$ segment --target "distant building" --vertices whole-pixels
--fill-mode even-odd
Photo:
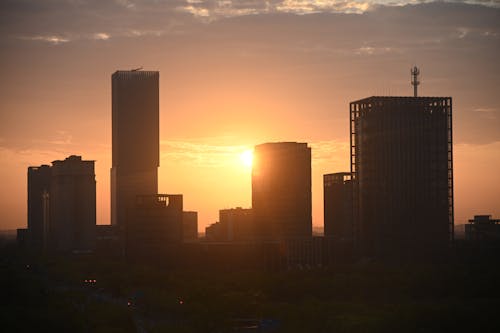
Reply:
[[[73,155],[63,160],[53,161],[52,166],[28,167],[28,201],[27,210],[28,220],[27,243],[30,250],[43,252],[47,251],[63,253],[76,252],[86,252],[93,251],[95,246],[96,202],[96,187],[94,167],[94,161],[83,161],[81,157]]]
[[[370,97],[350,103],[351,172],[353,178],[354,232],[359,248],[365,256],[389,257],[394,256],[435,253],[448,247],[453,237],[453,180],[452,137],[452,99],[448,97]]]
[[[214,242],[227,241],[227,235],[224,235],[224,231],[220,223],[216,222],[211,224],[205,228],[205,240]]]
[[[137,195],[157,195],[157,170],[159,166],[159,72],[153,71],[131,70],[133,71],[116,71],[112,76],[112,158],[111,181],[111,225],[126,225],[127,209],[128,205],[134,202]]]
[[[126,228],[126,252],[127,256],[149,256],[162,255],[166,253],[167,249],[171,246],[180,244],[182,240],[183,208],[183,199],[182,195],[178,195],[158,194],[159,195],[137,196],[135,202],[129,206],[129,217]]]
[[[27,192],[27,217],[28,231],[25,242],[29,244],[29,248],[39,251],[43,250],[45,248],[47,240],[48,226],[47,216],[48,212],[47,199],[50,190],[51,174],[51,167],[48,165],[44,165],[37,167],[28,167],[27,180],[28,187]]]
[[[196,241],[198,238],[198,213],[195,211],[184,211],[183,214],[183,223],[182,230],[183,240],[186,241]]]
[[[254,239],[253,218],[252,209],[244,209],[240,207],[235,208],[219,210],[219,219],[222,230],[223,236],[227,241],[249,241]]]
[[[340,241],[352,241],[353,232],[352,227],[352,188],[351,175],[348,171],[339,173],[325,174],[323,177],[324,199],[324,233],[325,237],[330,237]]]
[[[492,219],[490,215],[475,215],[474,218],[468,221],[469,223],[465,225],[465,239],[468,241],[493,242],[491,241],[500,242],[500,219]]]
[[[255,147],[252,174],[252,205],[256,237],[262,240],[276,240],[312,237],[311,168],[311,150],[306,143],[286,142],[260,144]]]
[[[49,241],[51,249],[57,252],[86,252],[93,251],[95,246],[96,212],[96,185],[94,167],[94,161],[83,161],[80,156],[71,156],[62,161],[56,161],[52,162],[50,192],[49,200],[50,204]]]
[[[219,210],[219,222],[212,224],[206,228],[205,236],[207,241],[230,242],[253,241],[254,239],[253,218],[252,209],[244,209],[240,207],[235,208]]]

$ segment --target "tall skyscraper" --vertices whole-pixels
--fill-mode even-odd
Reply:
[[[370,97],[350,103],[351,172],[353,177],[354,230],[357,242],[363,254],[387,257],[394,255],[415,254],[426,252],[435,252],[446,247],[453,236],[453,177],[452,154],[452,99],[448,97]]]
[[[50,202],[49,245],[51,249],[57,252],[92,251],[95,246],[96,216],[96,185],[94,167],[94,161],[83,161],[81,157],[73,155],[61,161],[53,161],[49,199]]]
[[[252,206],[254,218],[254,225],[257,238],[263,240],[279,240],[312,237],[311,168],[311,150],[306,143],[286,142],[260,144],[255,147],[252,174]]]
[[[324,196],[324,236],[331,237],[336,241],[352,241],[352,189],[351,174],[347,172],[342,172],[338,173],[326,174],[323,176]]]
[[[117,71],[112,76],[112,158],[111,181],[111,224],[116,225],[126,225],[127,206],[134,204],[137,195],[157,195],[157,170],[159,166],[159,72],[153,71],[132,70],[130,71]]]

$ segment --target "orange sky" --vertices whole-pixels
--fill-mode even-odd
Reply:
[[[456,223],[462,223],[475,214],[500,215],[500,174],[497,169],[500,161],[500,82],[498,56],[500,49],[500,10],[496,7],[447,3],[435,3],[396,7],[373,6],[373,2],[367,1],[351,8],[327,6],[315,1],[301,7],[294,1],[275,1],[267,9],[250,1],[244,5],[175,1],[168,2],[126,1],[104,4],[97,1],[45,3],[25,1],[23,6],[10,3],[3,4],[0,26],[0,156],[2,191],[0,195],[0,230],[26,226],[26,168],[76,154],[96,161],[97,197],[97,221],[102,224],[109,223],[109,171],[111,164],[111,75],[115,70],[139,67],[160,71],[160,151],[159,192],[184,194],[185,210],[199,210],[199,230],[218,219],[218,209],[251,206],[250,170],[241,163],[239,153],[257,144],[272,141],[307,141],[312,148],[313,225],[322,226],[322,173],[349,171],[348,148],[348,102],[372,95],[408,95],[412,93],[409,83],[409,69],[416,61],[422,70],[421,95],[453,97],[454,127],[455,205]]]

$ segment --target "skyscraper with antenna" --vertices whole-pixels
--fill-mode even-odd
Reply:
[[[355,101],[350,103],[350,149],[353,201],[353,235],[358,248],[364,256],[374,256],[384,258],[394,256],[422,254],[426,252],[434,254],[447,248],[453,238],[453,169],[452,146],[452,97],[417,97],[420,71],[416,66],[411,69],[411,81],[414,97],[402,97],[374,96]]]

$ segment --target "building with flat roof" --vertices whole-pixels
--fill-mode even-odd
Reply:
[[[137,195],[157,195],[157,170],[159,166],[159,72],[137,70],[125,71],[119,70],[112,75],[112,157],[111,180],[111,225],[125,225],[128,204],[134,201]]]
[[[183,240],[186,241],[196,241],[198,238],[198,212],[194,211],[183,211],[183,221],[182,232]]]
[[[452,97],[395,97],[376,96],[350,102],[350,149],[351,170],[353,181],[354,233],[359,250],[366,256],[390,257],[395,255],[435,253],[448,247],[453,237],[453,170],[452,147]]]
[[[312,237],[311,169],[311,150],[306,143],[288,142],[279,142],[262,144],[255,146],[252,173],[252,207],[254,218],[254,226],[257,239],[264,240],[276,240]]]
[[[49,200],[49,225],[48,229],[50,249],[56,252],[89,252],[94,250],[95,246],[96,216],[96,185],[94,167],[94,161],[85,161],[79,156],[72,155],[64,160],[53,161],[51,169],[51,178]]]
[[[323,174],[324,204],[324,233],[325,237],[330,237],[340,241],[352,241],[353,236],[352,223],[352,191],[351,172],[340,172],[340,173]]]
[[[170,247],[179,245],[182,241],[183,207],[183,195],[156,194],[158,195],[152,195],[136,196],[135,201],[129,205],[128,213],[130,217],[127,221],[125,248],[127,257],[142,256],[140,257],[159,256],[167,254]]]

